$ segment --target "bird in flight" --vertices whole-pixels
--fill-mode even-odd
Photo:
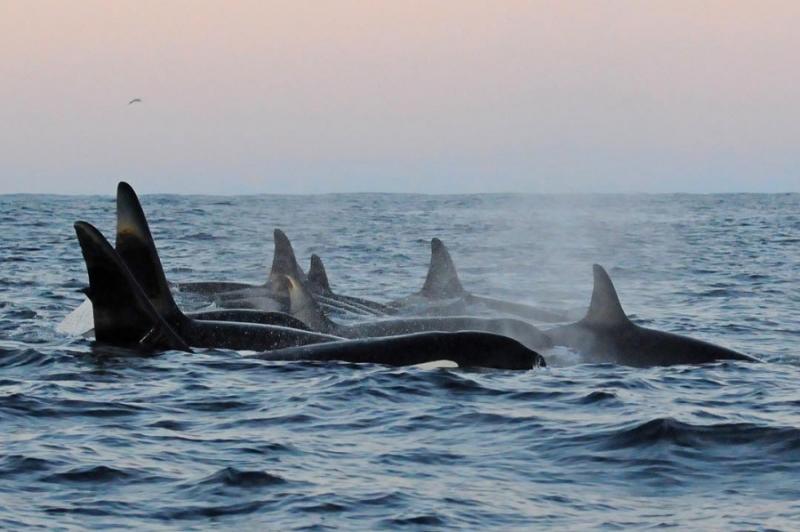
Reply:
[[[140,98],[134,98],[128,102],[128,105],[130,105],[134,103],[141,103],[142,101],[142,99]]]

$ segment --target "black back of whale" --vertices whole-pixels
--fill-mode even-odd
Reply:
[[[430,332],[387,337],[340,341],[278,350],[254,356],[261,359],[272,361],[342,361],[354,363],[374,363],[395,366],[413,365],[440,360],[450,360],[462,367],[483,367],[499,369],[524,370],[547,365],[541,355],[508,337],[486,333],[485,332]]]
[[[189,312],[185,314],[192,319],[208,321],[222,321],[248,323],[253,323],[265,325],[276,325],[296,329],[310,331],[310,328],[300,320],[288,314],[279,312],[269,312],[257,310],[245,309],[216,309],[212,310]]]
[[[287,276],[287,285],[289,286],[290,308],[292,315],[300,319],[314,330],[347,338],[363,338],[436,331],[448,332],[463,331],[480,331],[495,334],[501,334],[515,339],[530,348],[544,348],[552,345],[548,336],[530,323],[511,318],[486,318],[466,316],[392,318],[346,325],[337,323],[329,319],[317,303],[313,294],[301,283]]]
[[[600,265],[593,265],[594,287],[590,305],[585,317],[578,322],[546,331],[555,344],[569,347],[581,353],[585,360],[595,362],[609,362],[640,367],[686,364],[699,364],[723,360],[734,360],[755,361],[755,359],[727,348],[677,334],[642,327],[635,324],[624,313],[616,291],[608,274]]]

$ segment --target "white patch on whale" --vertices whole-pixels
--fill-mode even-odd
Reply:
[[[91,301],[85,297],[83,302],[66,316],[55,328],[60,333],[75,336],[90,336],[94,329],[93,309]]]

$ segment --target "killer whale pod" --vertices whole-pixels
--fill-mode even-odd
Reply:
[[[354,342],[327,335],[272,325],[199,320],[188,317],[179,310],[173,299],[140,204],[132,190],[124,186],[119,213],[117,250],[113,248],[98,230],[86,222],[76,222],[75,228],[85,261],[90,282],[86,292],[93,304],[96,339],[101,342],[151,350],[172,349],[191,351],[191,346],[242,349],[268,349],[273,352],[260,355],[272,360],[300,360],[364,362],[398,365],[426,362],[446,358],[462,365],[512,369],[528,369],[545,363],[539,355],[511,339],[482,333],[452,334],[429,333],[362,340]],[[333,346],[327,349],[281,350],[293,347],[320,345],[328,342]],[[276,284],[285,283],[285,277],[277,280]]]
[[[76,222],[75,227],[90,278],[90,286],[87,292],[93,303],[96,339],[103,343],[152,351],[171,349],[191,352],[190,342],[208,347],[229,347],[228,340],[231,334],[240,334],[249,346],[252,342],[251,335],[264,327],[270,327],[271,343],[282,347],[256,356],[265,360],[278,361],[284,360],[329,362],[334,361],[396,365],[415,364],[443,359],[452,360],[461,366],[470,366],[522,370],[546,364],[539,355],[510,338],[483,333],[428,333],[362,340],[347,340],[286,328],[284,341],[276,337],[275,327],[219,322],[202,323],[198,320],[180,319],[175,327],[160,314],[120,257],[98,230],[86,222]]]
[[[83,254],[89,277],[89,287],[86,292],[92,302],[95,334],[96,340],[110,344],[128,346],[145,346],[155,349],[167,349],[197,347],[223,348],[258,351],[335,340],[337,337],[287,327],[251,323],[199,320],[188,317],[177,307],[168,289],[162,290],[166,283],[157,255],[148,256],[151,250],[129,240],[121,248],[127,255],[127,261],[113,248],[98,230],[86,222],[76,222],[75,229]],[[129,268],[129,264],[134,265],[135,273]],[[136,256],[150,260],[139,261]]]

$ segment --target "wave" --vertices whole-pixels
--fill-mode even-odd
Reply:
[[[0,465],[0,476],[9,476],[19,474],[26,474],[36,472],[45,471],[55,466],[57,464],[50,460],[17,454],[4,456]]]
[[[267,486],[286,483],[282,477],[262,471],[254,471],[240,470],[233,467],[226,467],[198,482],[201,485],[222,485],[226,486],[247,488]]]
[[[4,349],[0,348],[0,368],[15,368],[25,366],[42,366],[52,363],[52,357],[38,350],[30,348],[20,349]]]
[[[63,472],[50,475],[41,479],[42,481],[47,482],[60,483],[64,482],[87,483],[110,483],[119,481],[128,480],[137,476],[136,474],[123,469],[102,465],[96,466],[73,468]]]
[[[711,425],[699,425],[678,421],[669,417],[657,418],[605,435],[605,448],[614,450],[629,449],[658,445],[670,445],[682,447],[701,449],[717,446],[753,446],[763,451],[800,451],[800,429],[793,427],[777,427],[763,426],[747,423],[727,423]]]

